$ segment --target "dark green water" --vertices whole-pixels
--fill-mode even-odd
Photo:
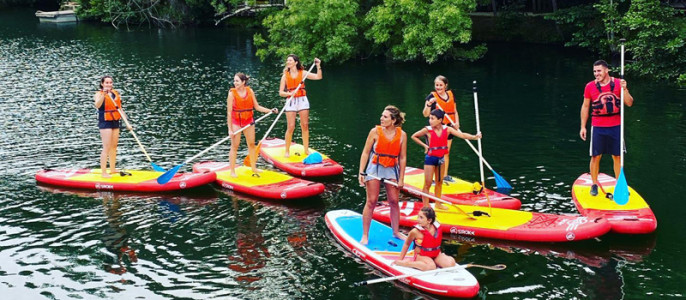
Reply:
[[[357,166],[366,135],[386,104],[393,103],[409,114],[405,129],[410,134],[425,124],[420,111],[436,74],[446,75],[457,95],[462,129],[473,133],[475,126],[471,81],[478,80],[484,155],[500,175],[510,180],[525,210],[553,213],[576,213],[570,194],[572,180],[588,169],[588,144],[578,139],[579,113],[584,84],[593,78],[590,65],[597,57],[570,49],[535,45],[491,44],[486,58],[474,63],[446,61],[430,66],[419,64],[392,64],[380,61],[353,62],[336,66],[323,62],[324,80],[307,84],[311,103],[312,146],[334,158],[346,168],[345,176],[326,180],[327,191],[323,196],[287,204],[271,203],[232,194],[211,187],[170,195],[153,195],[74,192],[36,186],[33,174],[45,167],[97,167],[100,144],[91,97],[100,76],[111,74],[124,97],[124,106],[154,161],[168,169],[226,136],[225,97],[231,75],[240,71],[251,74],[258,99],[264,106],[283,106],[276,93],[282,62],[261,63],[255,56],[250,32],[214,28],[169,30],[139,29],[130,32],[88,24],[69,26],[42,26],[28,10],[0,11],[0,200],[0,289],[3,299],[80,299],[101,298],[134,299],[184,298],[303,299],[413,299],[423,296],[416,291],[388,283],[353,289],[352,283],[379,275],[338,246],[326,228],[322,215],[333,209],[363,210],[364,190],[356,185]],[[472,271],[482,285],[480,299],[608,299],[683,298],[686,294],[683,254],[686,222],[683,198],[686,188],[685,90],[627,78],[636,104],[627,111],[627,181],[649,202],[658,218],[658,230],[650,236],[603,236],[599,241],[565,244],[527,244],[453,237],[444,250],[462,263],[507,264],[507,270],[499,272]],[[449,172],[472,181],[479,177],[477,160],[464,143],[455,143]],[[119,149],[119,167],[132,168],[150,167],[129,133],[122,133]],[[415,145],[408,146],[409,166],[421,166],[422,150]],[[227,144],[201,158],[205,160],[227,160]],[[285,129],[285,118],[273,130],[279,136]],[[258,124],[259,137],[269,124]],[[600,168],[611,171],[607,158]]]

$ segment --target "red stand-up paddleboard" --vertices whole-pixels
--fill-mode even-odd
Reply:
[[[164,173],[154,171],[124,170],[118,174],[111,174],[111,178],[102,178],[100,169],[78,169],[56,170],[46,169],[38,172],[35,177],[37,182],[56,186],[74,188],[94,190],[128,191],[139,192],[163,192],[187,189],[211,183],[216,179],[215,174],[211,172],[191,173],[178,173],[167,183],[161,185],[155,180]]]
[[[449,210],[436,209],[436,216],[444,232],[477,237],[498,239],[537,242],[564,242],[590,239],[606,234],[611,229],[608,221],[600,217],[589,217],[581,216],[548,214],[495,208],[490,209],[482,207],[457,205],[463,212],[459,211],[456,207],[444,204]],[[403,201],[399,203],[400,209],[400,225],[410,227],[416,225],[418,214],[422,207],[422,202],[409,202]],[[390,224],[390,206],[386,202],[374,210],[373,219]],[[489,213],[489,217],[479,212]]]
[[[263,198],[282,200],[294,199],[315,196],[323,193],[325,188],[323,184],[292,177],[288,175],[277,172],[266,170],[262,170],[258,175],[253,175],[251,168],[244,166],[236,166],[235,170],[238,177],[231,177],[228,162],[202,162],[193,165],[194,172],[216,172],[216,182],[224,188],[251,195]]]
[[[318,177],[338,175],[343,173],[343,167],[339,164],[327,156],[319,152],[322,156],[322,161],[318,163],[308,164],[304,163],[304,160],[307,156],[302,145],[296,143],[292,143],[290,149],[290,157],[284,157],[285,151],[285,141],[278,138],[269,138],[264,140],[260,148],[260,154],[264,159],[273,164],[278,168],[286,172],[295,176],[306,177]],[[309,150],[310,154],[318,151],[311,148]]]
[[[376,221],[372,221],[369,233],[369,242],[366,246],[359,243],[362,235],[362,216],[358,213],[348,210],[336,210],[327,212],[325,218],[326,224],[338,242],[349,251],[366,263],[391,276],[422,273],[418,269],[398,266],[391,263],[398,259],[403,246],[404,241],[393,237],[391,228]],[[471,298],[477,295],[479,290],[479,284],[475,277],[463,267],[443,272],[413,276],[397,280],[425,292],[440,296]],[[414,258],[414,252],[410,251],[404,258],[408,260]],[[410,249],[414,248],[412,243]]]
[[[655,216],[648,204],[645,201],[633,188],[629,187],[629,197],[628,202],[624,205],[620,205],[604,194],[602,190],[608,193],[613,193],[616,182],[615,178],[603,173],[599,174],[598,179],[603,189],[598,188],[598,196],[591,196],[590,193],[592,182],[590,174],[586,173],[576,179],[572,187],[572,198],[579,212],[583,215],[591,217],[601,217],[605,218],[610,222],[613,232],[625,234],[646,234],[655,231],[657,226],[657,221]]]
[[[521,200],[486,188],[480,194],[473,194],[473,183],[465,181],[453,176],[456,182],[443,182],[441,199],[457,204],[483,206],[489,206],[488,201],[489,199],[492,207],[508,209],[519,209],[521,206]],[[422,192],[424,181],[424,170],[406,166],[403,190],[413,195],[421,197],[417,192]],[[434,195],[434,185],[430,189],[430,193]],[[488,199],[485,195],[488,194]]]

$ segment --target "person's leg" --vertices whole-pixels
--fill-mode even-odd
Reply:
[[[112,133],[112,129],[108,128],[106,129],[100,129],[100,132],[102,144],[102,148],[100,156],[100,160],[101,176],[104,178],[111,178],[107,171],[107,162],[110,146]]]
[[[117,168],[116,170],[116,165],[117,149],[119,137],[119,128],[112,128],[112,133],[109,152],[108,151],[110,170],[110,174],[114,174],[118,172]]]
[[[285,136],[285,150],[284,157],[288,158],[289,156],[290,158],[290,147],[295,127],[296,117],[296,112],[292,111],[287,111],[286,113],[285,111],[287,122],[287,128]]]
[[[260,171],[256,169],[256,164],[257,156],[255,142],[255,126],[251,126],[244,131],[245,135],[246,142],[248,146],[248,155],[250,160],[251,166],[253,173],[257,173]]]
[[[433,175],[435,179],[434,194],[437,198],[441,198],[442,194],[443,177],[442,175],[443,173],[439,171],[444,168],[443,165],[440,165],[435,167],[435,171]],[[440,202],[436,201],[435,206],[433,206],[437,209],[447,210],[449,208]]]
[[[443,268],[452,267],[456,265],[455,259],[452,257],[445,254],[441,252],[435,259],[434,257],[434,261],[437,267]]]
[[[303,143],[304,151],[304,155],[309,155],[309,110],[302,110],[297,113],[300,117],[300,124]]]
[[[378,200],[380,187],[380,180],[371,180],[366,182],[366,203],[363,212],[362,216],[363,224],[363,230],[362,237],[360,241],[361,244],[366,245],[368,242],[368,235],[373,215],[373,211],[376,206]]]
[[[432,184],[432,177],[435,170],[434,166],[425,164],[424,167],[424,177],[425,179],[423,189],[422,191],[427,194],[429,194],[430,188]],[[430,202],[428,197],[424,196],[422,196],[423,207],[430,207]],[[438,185],[437,183],[436,186]]]
[[[237,178],[237,173],[235,171],[237,152],[238,146],[239,148],[242,132],[239,132],[231,137],[231,142],[229,159],[230,167],[230,176],[235,178],[236,176]],[[240,128],[240,126],[236,125],[237,124],[232,124],[232,132],[237,132]]]
[[[400,216],[399,207],[399,188],[389,183],[385,183],[386,190],[388,199],[388,203],[390,206],[390,211],[391,227],[393,231],[393,235],[397,238],[404,240],[407,237],[399,232],[399,220]]]
[[[396,265],[400,266],[409,267],[421,270],[422,271],[427,271],[436,269],[436,265],[432,259],[428,257],[420,255],[417,255],[414,261],[410,261],[406,260],[396,262]]]
[[[615,178],[618,178],[621,170],[621,156],[612,155],[613,161]]]

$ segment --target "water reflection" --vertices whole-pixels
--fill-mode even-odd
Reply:
[[[120,197],[112,193],[102,193],[103,205],[105,217],[108,225],[102,235],[102,240],[107,251],[114,255],[113,262],[102,265],[106,271],[111,273],[120,275],[127,272],[127,265],[138,263],[136,252],[129,244],[130,237],[126,229],[123,225],[122,215],[127,212],[121,210],[121,206]],[[126,257],[126,263],[124,260]]]

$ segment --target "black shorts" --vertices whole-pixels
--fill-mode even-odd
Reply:
[[[113,121],[99,121],[98,126],[99,129],[118,129],[121,127],[120,120],[115,120]]]

